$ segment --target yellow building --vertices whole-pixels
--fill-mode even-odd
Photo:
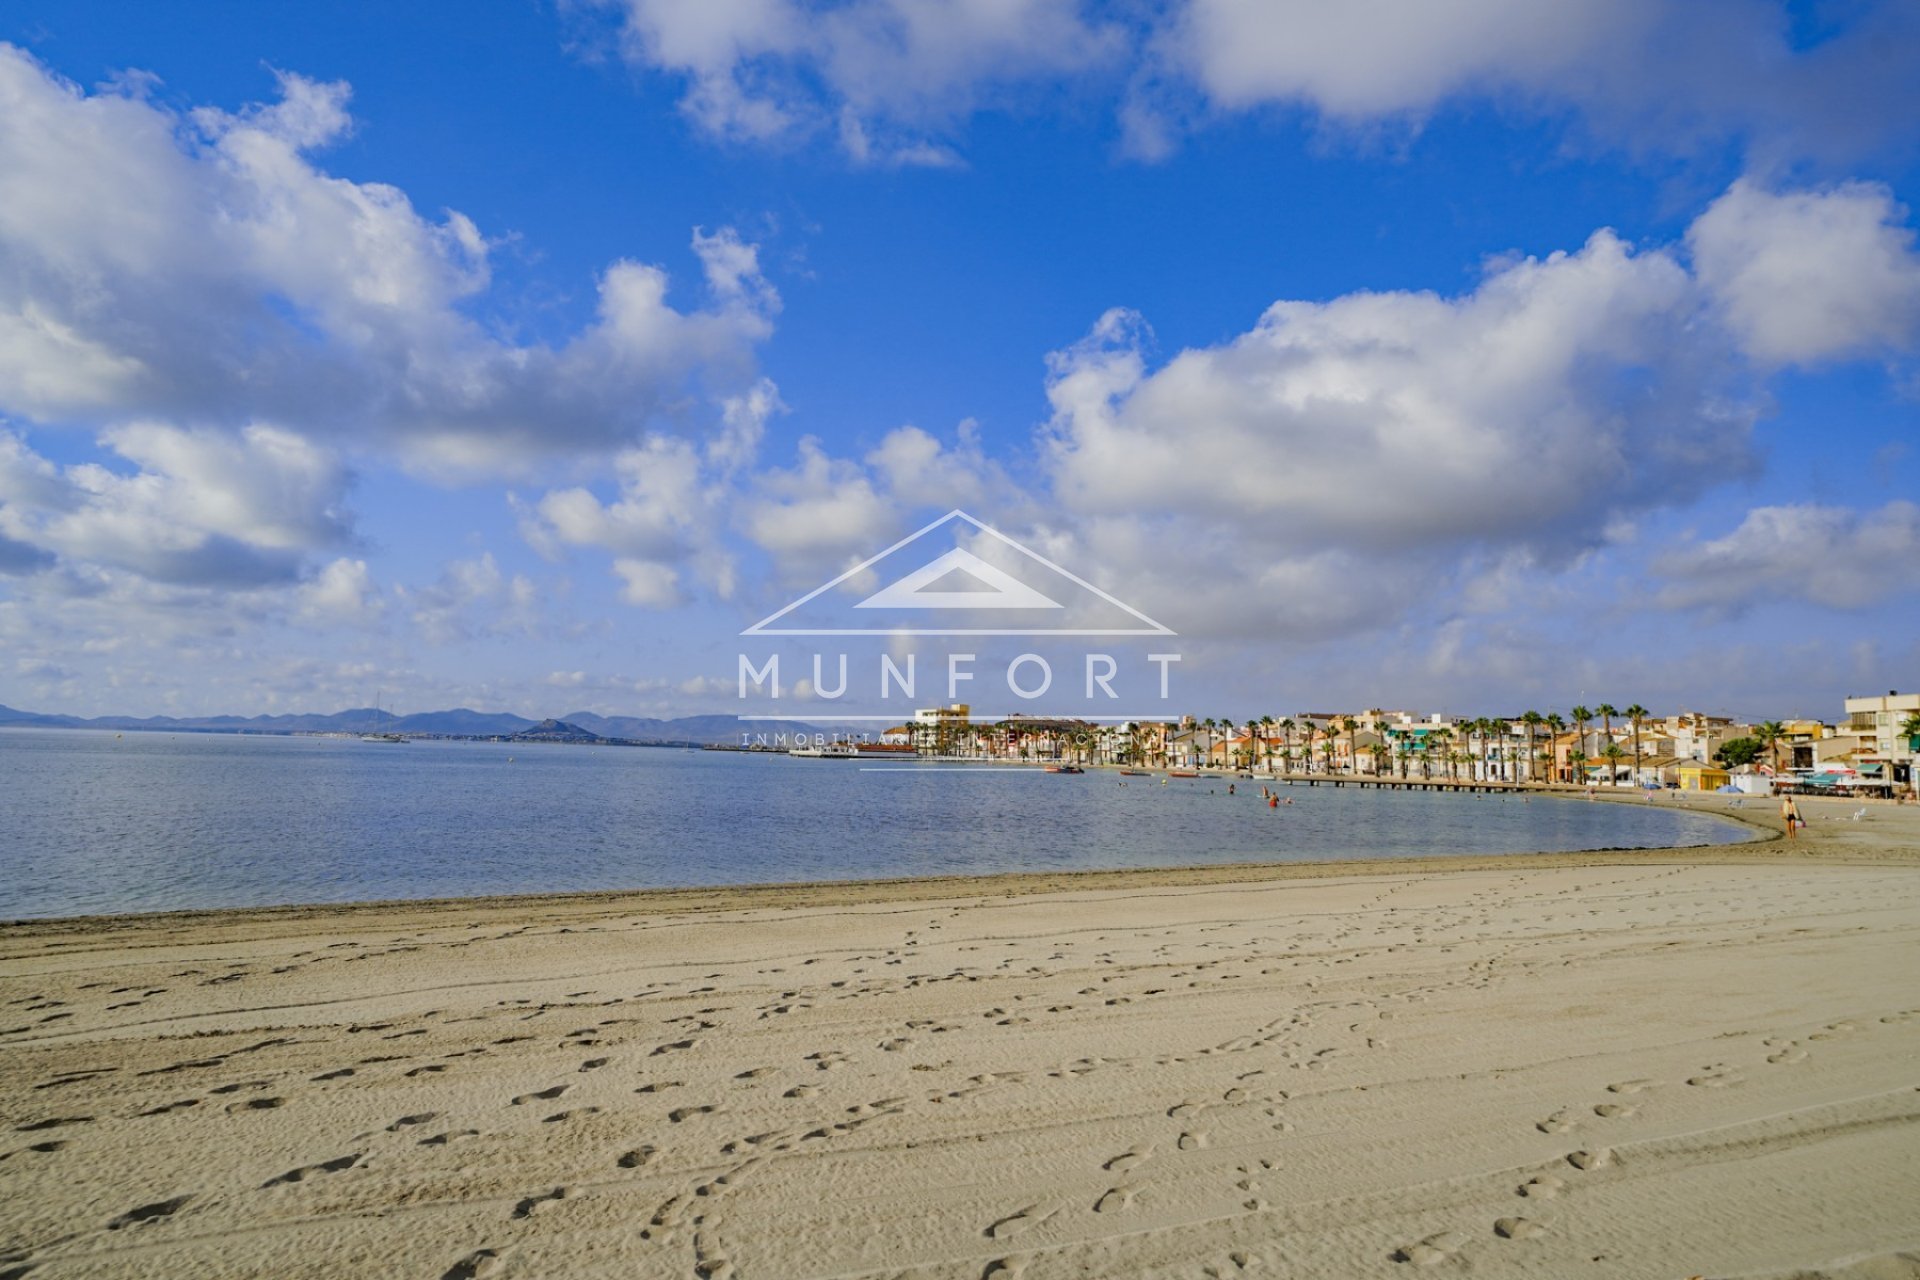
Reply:
[[[1731,776],[1728,771],[1713,765],[1692,761],[1685,761],[1677,764],[1674,771],[1680,789],[1686,791],[1711,792],[1731,783]]]

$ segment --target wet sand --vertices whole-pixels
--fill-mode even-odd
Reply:
[[[0,1276],[836,1277],[1129,1276],[1920,1276],[1920,1154],[1920,810],[1809,802],[1806,839],[1705,849],[1030,876],[201,913],[7,925],[0,940]],[[1748,800],[1737,816],[1769,825],[1772,805]]]

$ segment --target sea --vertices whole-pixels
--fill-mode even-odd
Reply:
[[[1258,798],[1262,783],[1209,778],[1120,777],[1107,769],[1066,776],[1018,766],[942,765],[659,748],[422,741],[396,745],[337,738],[33,729],[0,729],[0,920],[183,909],[969,874],[1699,845],[1752,839],[1751,829],[1665,801],[1631,804],[1296,785],[1276,787],[1294,803],[1273,809]]]

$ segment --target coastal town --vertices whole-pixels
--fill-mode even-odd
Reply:
[[[1449,784],[1630,788],[1769,795],[1784,792],[1912,801],[1920,752],[1920,693],[1889,692],[1883,696],[1848,697],[1835,720],[1793,719],[1752,722],[1689,711],[1657,715],[1638,703],[1582,705],[1559,712],[1469,718],[1376,708],[1359,711],[1104,723],[1069,718],[975,717],[968,703],[927,708],[873,738],[817,736],[794,749],[813,755],[838,743],[842,754],[909,754],[919,758],[1238,773]]]

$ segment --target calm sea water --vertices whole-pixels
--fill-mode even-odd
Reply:
[[[1222,780],[1125,779],[1098,770],[1079,776],[969,768],[866,767],[866,762],[658,750],[462,743],[375,744],[319,739],[0,729],[0,918],[229,906],[948,874],[1722,843],[1748,838],[1744,827],[1665,808],[1294,786],[1295,805],[1270,810],[1246,782],[1229,798]]]

